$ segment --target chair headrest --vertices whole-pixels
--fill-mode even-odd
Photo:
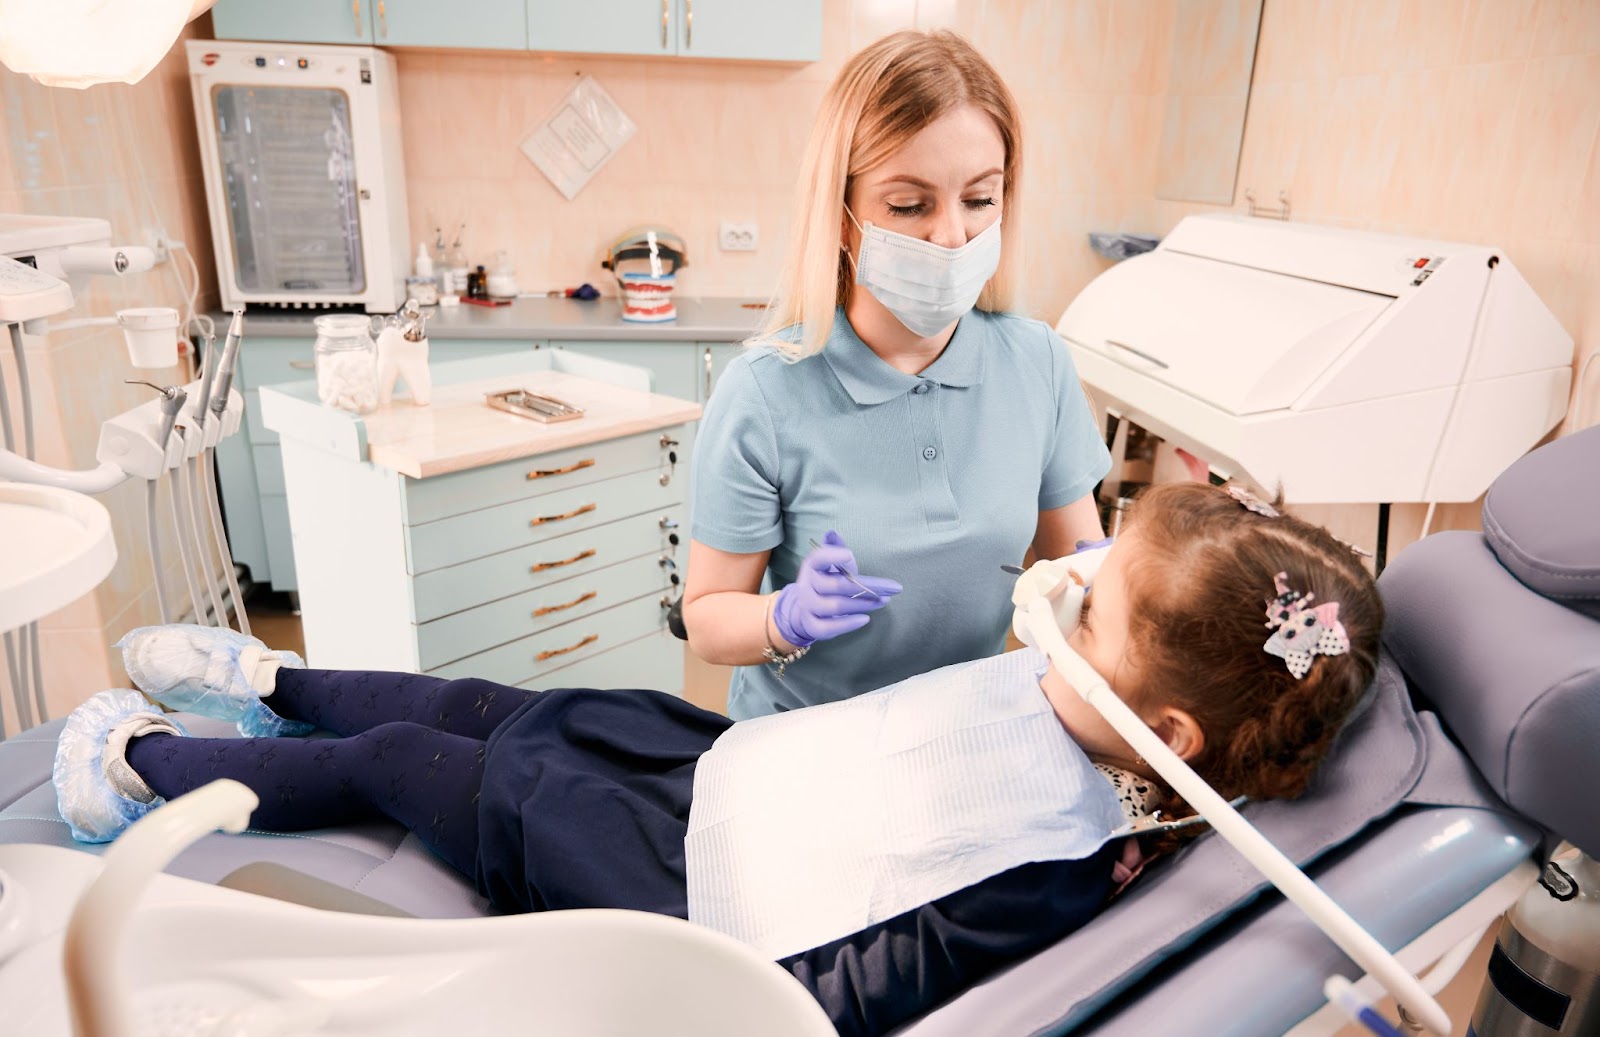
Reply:
[[[1600,507],[1600,426],[1555,440],[1518,460],[1495,480],[1484,500],[1482,522],[1485,539],[1502,565],[1533,592],[1600,619]]]

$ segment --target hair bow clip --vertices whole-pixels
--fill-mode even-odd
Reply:
[[[1276,518],[1281,517],[1281,513],[1270,504],[1262,500],[1249,490],[1238,484],[1231,483],[1223,488],[1231,497],[1247,510],[1267,518]]]
[[[1317,655],[1337,656],[1347,653],[1350,647],[1348,636],[1338,617],[1339,604],[1333,601],[1312,607],[1314,595],[1292,589],[1287,582],[1287,573],[1279,572],[1274,578],[1276,596],[1266,601],[1267,626],[1274,631],[1262,648],[1270,654],[1283,658],[1291,674],[1297,679],[1303,678]]]

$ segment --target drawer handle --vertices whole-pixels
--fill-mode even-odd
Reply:
[[[599,634],[590,634],[579,641],[565,648],[544,651],[537,654],[535,658],[535,662],[542,662],[552,658],[572,652],[599,640]]]
[[[314,370],[315,366],[314,361],[308,360],[290,360],[289,365],[292,369],[301,370]]]
[[[537,573],[569,565],[596,555],[596,549],[589,549],[571,557],[560,561],[536,563],[530,567],[530,573]]]
[[[532,613],[532,617],[537,618],[569,609],[597,597],[597,592],[590,591],[571,601],[560,605],[537,608]]]
[[[594,466],[597,462],[592,458],[581,460],[571,465],[555,469],[544,469],[529,471],[525,477],[529,481],[541,478],[569,473]]]
[[[545,524],[572,518],[596,510],[597,504],[589,503],[569,512],[556,515],[536,517],[530,520],[530,526],[536,527]]]

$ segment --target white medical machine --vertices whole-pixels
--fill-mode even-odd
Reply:
[[[401,308],[411,258],[402,148],[397,65],[392,55],[371,47],[190,40],[186,47],[222,305],[228,311],[244,306],[295,307],[363,306],[367,312],[389,314]]]
[[[1574,342],[1500,249],[1231,215],[1185,217],[1154,251],[1123,261],[1098,276],[1074,299],[1057,323],[1084,383],[1103,407],[1203,459],[1219,477],[1241,479],[1291,503],[1461,502],[1477,499],[1495,477],[1559,422],[1566,411]]]
[[[0,378],[0,561],[0,625],[17,720],[23,730],[48,717],[36,620],[86,593],[108,574],[116,558],[108,512],[90,497],[133,477],[146,480],[147,534],[157,574],[162,571],[156,517],[159,484],[169,471],[175,474],[169,506],[195,622],[225,624],[230,608],[246,624],[220,519],[210,455],[218,439],[236,432],[244,403],[231,387],[231,373],[238,353],[238,320],[220,357],[206,356],[203,378],[188,386],[153,386],[159,397],[103,423],[94,468],[75,472],[37,462],[32,391],[23,336],[97,325],[119,326],[135,367],[167,368],[178,362],[178,313],[167,307],[121,309],[114,317],[50,321],[74,306],[72,283],[89,274],[119,274],[149,269],[156,259],[148,247],[113,247],[105,220],[0,215],[0,317],[13,353],[21,421],[14,421],[8,388]],[[159,574],[155,584],[163,621],[178,618],[166,603]],[[216,580],[218,558],[231,602],[227,604]]]

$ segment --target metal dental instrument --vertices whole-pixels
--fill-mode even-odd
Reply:
[[[1009,564],[1002,564],[1000,567],[1003,572],[1016,576],[1021,576],[1025,570],[1021,567]]]
[[[835,574],[843,576],[867,595],[875,600],[880,599],[880,595],[859,581],[856,577],[837,566],[830,566],[828,570]],[[810,538],[809,543],[814,550],[822,546],[816,539]],[[861,593],[851,595],[852,599],[859,598]]]
[[[209,521],[215,546],[222,562],[224,576],[239,630],[248,636],[251,632],[220,511],[214,466],[215,447],[205,449],[201,474],[205,503],[209,512]],[[209,409],[219,422],[223,420],[231,389],[231,383],[242,341],[243,309],[234,310],[220,359],[216,361],[215,385],[202,384],[201,410]],[[208,335],[207,378],[213,366],[210,362],[214,343]],[[224,617],[220,625],[227,625]]]

